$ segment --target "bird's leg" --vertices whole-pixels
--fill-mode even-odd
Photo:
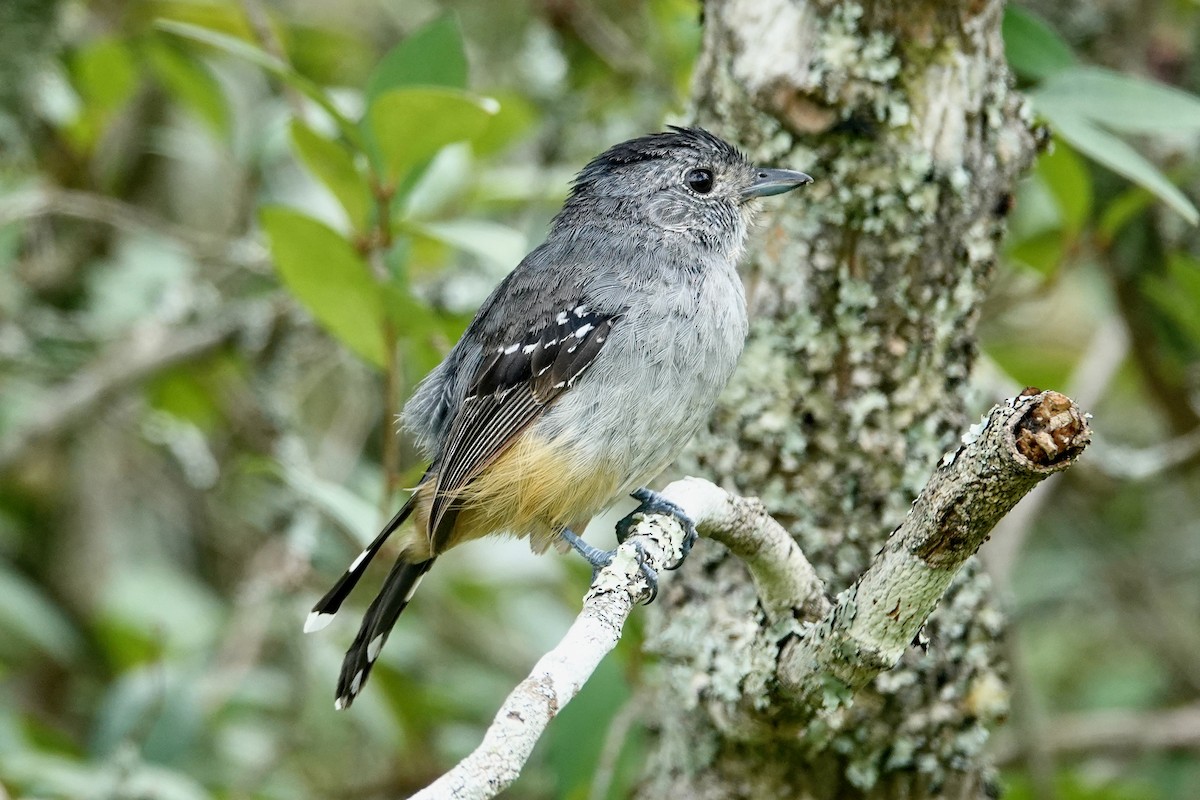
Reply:
[[[640,506],[616,524],[616,534],[618,542],[623,543],[628,537],[630,529],[635,522],[637,516],[655,513],[673,516],[685,530],[685,537],[681,545],[681,556],[677,562],[664,568],[674,570],[681,566],[697,540],[698,533],[694,522],[680,506],[658,493],[644,487],[631,492],[631,497],[641,502]]]
[[[559,533],[562,539],[592,566],[592,574],[593,580],[599,571],[610,564],[615,556],[616,550],[602,550],[586,542],[572,531],[564,527]],[[648,582],[650,590],[650,597],[646,602],[647,606],[657,597],[658,589],[658,576],[646,562],[645,552],[639,543],[634,542],[634,546],[637,552],[639,570]]]

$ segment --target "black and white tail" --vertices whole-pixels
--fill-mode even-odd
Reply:
[[[349,707],[364,685],[371,669],[399,616],[408,604],[421,579],[434,563],[435,559],[414,563],[397,560],[387,577],[382,589],[369,606],[356,637],[344,658],[338,682],[335,706],[339,710]]]
[[[364,684],[371,668],[388,634],[410,599],[424,573],[428,571],[434,559],[411,564],[399,558],[384,582],[383,588],[368,608],[357,636],[345,656],[338,685],[335,705],[339,710],[349,706]],[[415,508],[416,498],[415,493],[367,547],[358,555],[344,574],[314,606],[304,625],[305,633],[316,631],[327,626],[365,572],[366,568],[388,538],[407,518]]]

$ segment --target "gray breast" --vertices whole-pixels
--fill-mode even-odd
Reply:
[[[578,457],[624,471],[624,492],[648,482],[672,461],[709,416],[719,394],[731,376],[748,332],[742,284],[732,268],[709,268],[682,285],[677,291],[643,293],[623,318],[595,363],[537,424],[537,432],[552,438],[564,437]]]

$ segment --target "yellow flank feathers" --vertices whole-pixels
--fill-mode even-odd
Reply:
[[[492,533],[507,533],[518,537],[531,536],[533,550],[540,552],[553,543],[561,527],[582,528],[592,516],[611,501],[619,489],[620,474],[614,469],[604,469],[571,457],[566,448],[531,434],[527,431],[457,494],[462,507],[445,549]],[[419,503],[416,515],[418,530],[426,531],[432,488],[431,482],[422,487],[430,496]]]

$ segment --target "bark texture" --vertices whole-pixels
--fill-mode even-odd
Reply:
[[[756,494],[793,535],[832,592],[842,591],[863,571],[967,422],[964,411],[975,347],[974,329],[1017,178],[1036,150],[1022,101],[1010,88],[1000,35],[1002,3],[991,1],[801,2],[797,0],[707,0],[703,49],[693,84],[697,122],[743,144],[755,161],[809,170],[818,183],[770,209],[743,272],[753,329],[743,361],[709,428],[697,439],[681,470],[711,477],[734,493]],[[745,567],[717,545],[704,541],[650,613],[649,642],[663,662],[650,714],[654,745],[640,797],[748,798],[985,797],[997,791],[983,755],[989,726],[1006,713],[1007,699],[996,643],[1004,628],[981,575],[968,566],[927,625],[928,649],[910,648],[899,665],[850,698],[835,678],[818,707],[780,707],[773,687],[746,680],[747,675],[771,673],[770,665],[749,663],[796,634],[767,621]]]

